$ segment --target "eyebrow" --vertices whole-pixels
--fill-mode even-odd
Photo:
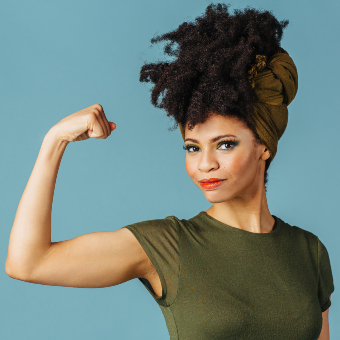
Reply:
[[[236,139],[236,136],[231,134],[225,134],[227,135],[222,135],[215,137],[210,140],[210,143],[213,143],[217,141],[222,138],[227,137],[235,137]],[[186,141],[184,142],[189,141],[199,144],[200,143],[196,140],[191,138],[188,138],[184,140]]]

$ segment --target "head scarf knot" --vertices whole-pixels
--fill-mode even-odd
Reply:
[[[295,97],[298,87],[298,76],[296,67],[292,59],[284,49],[280,48],[279,52],[273,55],[268,61],[262,71],[258,72],[253,78],[254,86],[253,91],[255,92],[256,98],[253,107],[252,119],[255,124],[255,129],[263,143],[268,149],[270,153],[270,157],[267,161],[267,168],[276,154],[278,141],[285,131],[288,121],[288,111],[287,107]]]
[[[255,126],[256,131],[263,143],[268,149],[270,153],[270,157],[267,161],[267,169],[275,156],[277,151],[277,145],[286,128],[288,121],[288,111],[287,107],[295,97],[298,87],[298,76],[296,67],[292,59],[286,51],[280,47],[278,53],[274,54],[267,62],[267,57],[262,55],[257,55],[254,63],[248,73],[248,79],[254,92],[256,97],[253,107],[253,112],[251,116]],[[184,140],[184,128],[179,124],[182,136]]]

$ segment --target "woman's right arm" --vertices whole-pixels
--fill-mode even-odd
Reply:
[[[29,282],[50,285],[91,288],[113,286],[137,277],[147,277],[152,267],[151,263],[133,234],[126,227],[115,231],[96,232],[85,234],[69,240],[51,243],[51,213],[55,184],[60,163],[64,152],[69,142],[84,140],[90,138],[107,138],[115,127],[113,123],[108,122],[101,106],[97,104],[75,113],[63,119],[48,132],[44,139],[32,172],[20,201],[11,231],[5,268],[7,275],[13,278]],[[92,183],[88,183],[90,192]]]

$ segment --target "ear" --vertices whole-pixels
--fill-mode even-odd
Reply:
[[[266,160],[270,158],[270,153],[268,149],[264,146],[263,145],[264,149],[263,152],[261,156],[261,159]]]

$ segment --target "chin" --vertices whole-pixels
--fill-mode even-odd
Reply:
[[[205,194],[204,193],[205,197],[210,203],[220,203],[225,202],[231,199],[231,197],[224,195],[222,198],[222,195],[217,195],[206,193]]]

